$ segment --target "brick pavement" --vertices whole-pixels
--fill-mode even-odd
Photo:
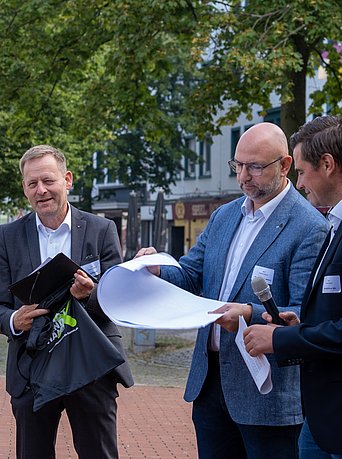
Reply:
[[[197,456],[194,431],[191,420],[191,405],[183,401],[183,388],[174,387],[135,386],[131,389],[120,389],[118,423],[118,431],[120,459],[179,459],[183,458],[196,459]],[[15,459],[15,426],[10,407],[9,397],[4,388],[5,378],[0,376],[0,459]],[[67,418],[63,416],[59,428],[57,442],[57,459],[76,459],[77,457],[72,445],[70,428]]]

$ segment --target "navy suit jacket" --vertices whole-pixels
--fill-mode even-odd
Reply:
[[[274,270],[274,278],[271,287],[274,299],[279,307],[298,311],[312,267],[328,230],[327,221],[291,186],[290,190],[265,223],[247,253],[230,295],[227,301],[254,303],[251,323],[265,323],[261,317],[264,307],[258,303],[251,286],[251,278],[255,265]],[[238,423],[256,425],[286,425],[302,423],[298,367],[278,368],[273,355],[268,355],[272,370],[273,390],[267,395],[260,394],[244,362],[234,341],[236,334],[221,329],[220,362],[222,387],[227,407],[233,420]],[[204,231],[188,254],[179,260],[183,269],[168,267],[161,267],[161,277],[195,294],[201,294],[206,298],[218,299],[224,275],[227,255],[232,239],[242,219],[241,208],[243,197],[221,207],[213,213]],[[207,349],[210,326],[199,330],[185,394],[186,401],[192,401],[198,397],[208,372],[208,354]]]
[[[9,344],[8,351],[6,374],[6,388],[10,395],[17,397],[23,393],[27,383],[26,378],[21,375],[17,366],[18,355],[28,336],[28,331],[15,337],[10,331],[10,318],[14,310],[18,308],[23,304],[9,292],[8,286],[26,276],[41,264],[38,234],[36,224],[35,213],[33,212],[9,224],[0,225],[0,333],[7,335]],[[81,266],[87,263],[87,258],[98,255],[100,262],[101,274],[110,267],[121,262],[121,250],[116,227],[113,221],[77,209],[71,206],[71,258]],[[95,288],[86,304],[86,309],[94,321],[122,354],[124,356],[119,330],[103,313],[98,303]],[[128,387],[134,383],[127,361],[112,371],[114,380]]]
[[[328,276],[335,276],[335,280],[341,284],[342,272],[342,225],[340,225],[323,260],[313,285],[314,276],[324,253],[319,255],[305,294],[303,301],[300,325],[283,329],[276,330],[273,339],[273,344],[276,358],[280,365],[290,365],[296,363],[301,363],[301,385],[304,409],[310,430],[316,442],[322,449],[331,453],[342,454],[342,438],[341,434],[342,414],[342,294],[340,290],[329,294],[323,286]]]

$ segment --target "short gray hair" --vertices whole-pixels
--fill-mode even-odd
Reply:
[[[64,154],[59,150],[49,145],[38,145],[31,148],[24,153],[19,162],[19,168],[22,176],[23,176],[23,172],[26,162],[33,159],[42,157],[46,155],[50,155],[54,157],[60,170],[64,173],[67,171],[66,159]]]

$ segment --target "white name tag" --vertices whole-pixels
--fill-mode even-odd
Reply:
[[[257,276],[260,277],[264,278],[267,283],[267,284],[272,285],[274,276],[274,270],[272,269],[256,265],[253,270],[252,277],[252,279]]]
[[[95,260],[91,262],[83,265],[81,267],[85,272],[96,278],[97,276],[101,274],[100,267],[100,262],[99,260]]]
[[[322,293],[341,293],[341,283],[340,276],[338,275],[332,275],[330,276],[325,276],[324,279],[323,284]]]

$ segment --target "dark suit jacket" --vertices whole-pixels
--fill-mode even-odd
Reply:
[[[36,224],[35,213],[31,213],[18,220],[8,224],[0,225],[0,333],[7,335],[9,343],[6,374],[6,388],[10,395],[16,397],[20,396],[24,390],[27,383],[25,376],[20,373],[17,364],[18,356],[28,335],[27,331],[19,336],[13,336],[10,329],[10,318],[14,309],[18,309],[22,303],[8,291],[8,286],[26,276],[41,264],[38,234]],[[116,227],[113,221],[79,210],[71,206],[71,258],[81,266],[87,262],[85,258],[98,255],[100,260],[101,274],[113,265],[121,262],[121,250]],[[105,316],[98,303],[95,288],[86,304],[86,310],[103,332],[124,356],[124,352],[121,343],[121,336],[116,325]],[[115,381],[119,382],[128,387],[134,383],[127,361],[112,371]]]
[[[301,363],[301,385],[304,408],[310,430],[316,442],[323,450],[333,453],[342,454],[342,438],[341,434],[342,414],[342,292],[323,293],[323,283],[327,276],[337,276],[336,278],[341,284],[342,270],[342,225],[340,225],[321,265],[314,286],[312,282],[323,253],[319,255],[305,294],[302,307],[301,322],[299,326],[276,329],[273,339],[275,355],[279,365],[288,365]]]

